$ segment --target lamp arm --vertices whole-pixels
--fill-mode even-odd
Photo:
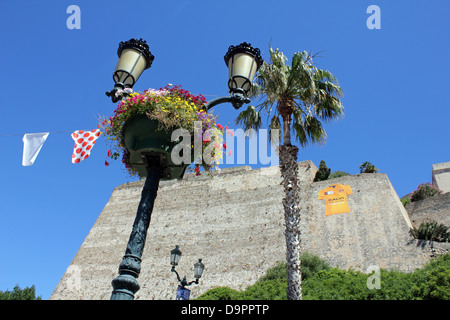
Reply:
[[[232,93],[232,95],[227,97],[221,97],[214,99],[210,101],[205,105],[204,106],[204,110],[205,108],[207,112],[208,111],[213,107],[219,104],[226,103],[228,102],[232,104],[235,109],[239,109],[245,103],[249,103],[250,99],[246,97],[243,90],[241,89],[235,89]]]
[[[194,280],[190,282],[187,284],[185,285],[188,286],[189,286],[194,283],[197,284],[199,283],[199,279],[195,279],[197,280]]]
[[[173,265],[171,270],[173,273],[174,271],[176,275],[179,282],[183,282],[182,281],[178,273],[175,269],[175,265],[174,267]]]

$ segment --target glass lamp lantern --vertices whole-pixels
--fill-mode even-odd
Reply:
[[[182,252],[179,250],[179,246],[177,244],[175,248],[176,249],[171,250],[170,262],[173,267],[174,267],[178,264],[181,257]]]
[[[236,46],[230,46],[227,53],[225,54],[224,59],[229,71],[229,77],[228,86],[231,93],[241,89],[246,95],[251,87],[256,71],[260,68],[263,63],[263,60],[260,54],[260,50],[258,48],[254,48],[248,43],[244,42]]]
[[[203,259],[199,259],[197,263],[194,264],[194,278],[198,280],[202,275],[204,268],[204,264],[201,262],[202,260]]]
[[[119,47],[117,52],[119,59],[113,74],[113,80],[116,83],[112,91],[105,93],[112,98],[113,102],[117,102],[120,98],[116,96],[117,91],[121,91],[127,88],[132,88],[141,75],[143,71],[150,67],[154,59],[145,40],[141,39],[137,40],[133,38],[124,42],[120,42]]]

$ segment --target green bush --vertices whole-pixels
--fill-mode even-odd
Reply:
[[[375,166],[369,162],[363,162],[360,166],[360,173],[376,173],[380,170],[376,168],[375,167]]]
[[[422,268],[410,273],[405,273],[395,270],[380,269],[380,289],[368,289],[367,284],[370,275],[354,270],[344,270],[337,268],[330,268],[327,263],[312,255],[304,254],[302,264],[302,292],[304,300],[426,300],[431,299],[450,300],[450,254],[443,255],[431,261]],[[239,291],[224,287],[212,289],[202,295],[197,299],[204,300],[286,300],[287,277],[286,266],[279,262],[275,267],[268,270],[266,274],[253,285],[248,287],[245,291]]]
[[[287,285],[287,267],[285,262],[279,262],[273,267],[268,269],[264,275],[253,285],[248,287],[245,291],[239,291],[226,287],[220,287],[209,290],[197,298],[199,300],[274,300],[285,300],[287,297],[286,293]],[[301,256],[301,261],[302,279],[304,280],[314,276],[318,271],[331,269],[329,265],[318,257],[309,253],[303,253]]]
[[[449,228],[443,224],[439,224],[434,221],[427,221],[420,224],[419,228],[414,228],[410,230],[410,231],[414,238],[418,239],[435,241],[440,242],[450,242],[450,235]]]
[[[424,300],[450,300],[450,253],[439,257],[429,262],[424,268],[417,270],[414,274],[415,285],[413,287],[413,291],[415,299]]]
[[[245,300],[287,300],[287,279],[270,279],[272,280],[258,281],[253,285],[249,286],[246,290],[241,292],[240,299]]]
[[[239,291],[232,289],[228,287],[218,287],[213,289],[209,290],[197,298],[197,300],[241,300],[241,294]]]
[[[422,200],[436,195],[441,193],[442,191],[440,190],[435,186],[430,183],[421,183],[417,188],[412,194],[410,200],[412,202]]]
[[[403,205],[404,206],[405,206],[411,202],[410,199],[410,197],[405,197],[401,199],[401,201]]]
[[[349,173],[342,171],[336,171],[332,172],[329,176],[328,179],[332,179],[341,177],[350,175]]]

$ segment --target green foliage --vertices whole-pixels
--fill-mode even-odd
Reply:
[[[426,240],[430,240],[440,242],[450,242],[450,235],[449,228],[443,224],[439,224],[434,221],[427,221],[420,224],[419,228],[414,228],[410,230],[410,231],[414,238],[419,239]]]
[[[303,282],[304,293],[304,300],[393,300],[404,299],[409,300],[413,298],[411,291],[412,282],[407,274],[396,271],[387,271],[383,269],[380,270],[380,289],[369,289],[367,285],[367,281],[372,274],[368,275],[359,271],[351,270],[342,270],[338,268],[333,268],[329,270],[320,272],[313,278]]]
[[[430,183],[421,183],[417,188],[412,194],[410,200],[412,202],[422,200],[436,195],[441,193],[442,191],[440,190],[435,186]]]
[[[241,298],[241,294],[239,291],[232,289],[228,287],[219,287],[209,290],[197,298],[197,300],[242,300]]]
[[[330,174],[331,170],[331,169],[327,167],[325,161],[323,160],[321,160],[318,171],[317,171],[315,176],[314,181],[322,181],[327,180]]]
[[[345,176],[350,175],[349,173],[342,171],[335,171],[333,172],[329,175],[328,179],[332,179],[341,177]]]
[[[337,80],[330,71],[317,68],[312,62],[313,55],[305,51],[293,53],[291,64],[287,63],[288,59],[280,50],[269,47],[270,63],[264,62],[260,69],[250,92],[251,98],[260,98],[261,103],[254,107],[250,106],[246,111],[242,111],[238,117],[237,122],[244,125],[245,130],[252,128],[257,129],[260,125],[260,121],[262,112],[266,113],[271,122],[270,129],[283,128],[283,144],[291,144],[291,133],[302,147],[309,143],[324,144],[326,137],[326,133],[321,121],[327,121],[340,118],[345,113],[340,98],[343,94]],[[283,122],[281,126],[280,117]]]
[[[379,170],[375,168],[375,166],[369,162],[363,162],[360,166],[360,173],[377,173]]]
[[[401,199],[401,201],[403,205],[404,206],[405,206],[411,202],[410,197],[405,197]]]
[[[450,254],[440,256],[436,259],[431,261],[423,268],[419,270],[414,274],[415,280],[415,285],[412,287],[415,299],[426,300],[450,300]]]
[[[27,287],[23,289],[21,289],[17,284],[12,291],[0,291],[0,300],[41,300],[40,296],[36,297],[35,291],[35,287],[33,284],[31,287]]]
[[[317,273],[321,271],[329,270],[330,268],[329,264],[315,255],[306,252],[301,255],[301,263],[302,279],[305,280],[311,278]]]
[[[313,255],[305,253],[302,257],[302,273],[303,299],[308,300],[426,300],[431,299],[450,300],[450,254],[443,255],[431,261],[422,268],[410,273],[405,273],[395,270],[380,269],[380,289],[369,289],[367,285],[369,278],[375,274],[366,274],[352,269],[344,270],[337,268],[332,268],[324,261]],[[217,288],[209,290],[197,299],[202,300],[286,300],[287,272],[286,263],[279,263],[274,267],[269,269],[263,277],[244,291],[239,291],[224,287]]]
[[[249,286],[245,291],[239,291],[226,287],[220,287],[212,289],[203,294],[196,299],[201,300],[286,300],[287,278],[287,267],[285,262],[279,262],[273,267],[268,269],[265,274],[253,285]],[[310,278],[316,273],[322,270],[327,270],[330,268],[328,264],[313,254],[305,253],[301,257],[301,263],[302,279],[304,280]]]
[[[240,300],[287,300],[287,279],[282,280],[280,279],[273,279],[271,280],[262,281],[258,281],[253,285],[249,286],[246,290],[241,292],[240,296]]]

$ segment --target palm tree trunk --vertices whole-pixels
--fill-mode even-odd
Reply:
[[[300,218],[298,172],[297,156],[298,152],[298,148],[289,144],[284,139],[284,145],[280,146],[279,150],[280,154],[280,168],[285,195],[283,202],[285,221],[286,256],[288,276],[287,300],[302,300],[301,274],[300,245],[301,240],[300,235]]]
[[[291,145],[290,133],[291,127],[291,115],[289,114],[287,115],[282,117],[283,119],[283,141],[284,145]]]

